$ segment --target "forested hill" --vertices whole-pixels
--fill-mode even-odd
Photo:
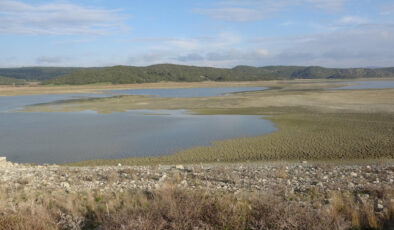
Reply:
[[[161,64],[144,67],[124,66],[116,66],[97,69],[81,69],[56,78],[44,81],[43,84],[69,84],[73,85],[82,84],[105,83],[119,84],[167,81],[190,81],[188,82],[212,80],[213,81],[245,81],[281,79],[307,79],[330,78],[346,79],[375,77],[379,78],[384,77],[394,77],[394,68],[377,68],[373,69],[363,68],[339,69],[334,68],[312,67],[288,66],[270,66],[262,67],[238,66],[231,69],[222,68],[202,67],[167,64]]]
[[[67,74],[71,73],[77,70],[81,70],[83,68],[71,67],[23,67],[21,68],[0,68],[0,76],[11,78],[19,79],[23,79],[29,81],[42,81],[46,80]]]
[[[0,76],[0,85],[22,85],[26,83],[25,80],[17,79],[13,78],[9,78]]]

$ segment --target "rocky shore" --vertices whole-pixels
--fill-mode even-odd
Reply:
[[[175,165],[141,166],[74,167],[67,167],[55,165],[40,165],[36,166],[24,164],[16,164],[3,162],[0,166],[0,183],[3,188],[14,188],[32,191],[37,190],[63,190],[67,192],[77,192],[97,190],[103,192],[122,192],[128,190],[155,190],[165,183],[172,183],[177,186],[192,189],[204,189],[237,193],[245,191],[270,191],[276,188],[284,190],[289,194],[301,194],[315,190],[321,193],[328,193],[332,191],[358,191],[361,195],[364,190],[377,189],[384,187],[394,187],[394,165],[390,163],[368,164],[354,164],[306,163],[248,163],[226,164]]]

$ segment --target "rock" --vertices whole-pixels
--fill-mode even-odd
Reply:
[[[2,163],[6,163],[7,161],[6,162],[6,157],[0,157],[0,165]]]
[[[117,166],[120,167],[123,165],[120,163],[119,162]]]
[[[62,229],[78,230],[82,229],[83,224],[84,222],[84,218],[80,217],[73,217],[72,215],[68,215],[63,213],[62,212],[59,218],[59,222],[56,224]]]
[[[176,167],[175,168],[179,170],[184,170],[184,166],[182,165],[176,165]]]
[[[303,164],[307,164],[307,161],[302,161]]]
[[[383,201],[379,199],[377,199],[376,201],[375,199],[374,209],[376,212],[380,212],[383,211],[384,207],[383,205]]]
[[[66,189],[69,189],[70,188],[70,184],[66,182],[62,182],[61,181],[60,186]]]
[[[0,157],[0,167],[8,167],[12,165],[12,163],[11,162],[7,162],[6,157]]]
[[[369,194],[358,194],[357,196],[357,200],[363,204],[364,205],[366,205],[369,198]]]
[[[357,173],[353,172],[352,172],[349,174],[353,177],[357,177]]]
[[[167,175],[165,173],[159,180],[159,182],[163,182],[167,179]]]

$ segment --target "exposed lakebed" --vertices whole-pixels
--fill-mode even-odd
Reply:
[[[0,155],[4,155],[13,162],[62,163],[102,158],[107,159],[148,156],[154,156],[170,154],[182,149],[202,145],[209,145],[211,141],[239,137],[257,136],[271,132],[276,129],[271,122],[263,119],[259,116],[229,115],[192,115],[182,110],[134,110],[121,113],[99,114],[93,111],[44,113],[46,112],[20,113],[15,111],[27,105],[90,97],[107,97],[116,94],[137,94],[152,95],[164,97],[181,97],[214,96],[226,93],[261,90],[266,89],[261,87],[242,87],[238,88],[168,89],[154,89],[125,91],[113,91],[102,94],[43,95],[0,97]]]
[[[75,99],[87,98],[108,97],[120,95],[145,95],[168,98],[179,97],[207,97],[239,92],[265,90],[265,87],[240,87],[236,88],[205,88],[159,89],[113,90],[97,94],[34,95],[26,96],[14,96],[0,97],[0,155],[5,155],[10,160],[16,162],[55,163],[63,163],[102,158],[107,159],[134,157],[166,155],[193,146],[209,145],[212,141],[233,138],[255,136],[266,134],[276,130],[272,122],[265,120],[260,116],[238,115],[193,115],[184,110],[136,110],[106,114],[99,114],[94,111],[72,112],[14,112],[26,106],[36,104],[55,103]],[[354,81],[349,83],[355,85],[337,89],[394,88],[394,81],[368,81],[362,82]]]

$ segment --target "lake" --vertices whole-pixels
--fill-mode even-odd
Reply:
[[[365,89],[381,89],[394,88],[394,81],[353,81],[349,82],[343,82],[352,85],[342,86],[343,87],[329,88],[331,89],[342,90],[346,90]]]
[[[231,87],[227,88],[174,88],[152,89],[138,89],[116,90],[110,90],[109,92],[111,93],[125,95],[148,95],[160,97],[182,98],[195,97],[209,97],[223,95],[230,93],[244,92],[249,91],[258,91],[265,90],[268,88],[262,87]]]
[[[107,159],[146,156],[156,156],[170,154],[179,150],[195,146],[208,145],[215,140],[262,135],[276,130],[273,123],[258,116],[228,115],[192,115],[182,110],[163,110],[157,111],[137,110],[120,113],[100,114],[92,111],[61,113],[29,113],[11,112],[27,105],[87,97],[100,97],[113,96],[113,93],[130,94],[135,92],[134,90],[128,91],[113,91],[99,95],[95,94],[45,95],[0,97],[0,155],[6,156],[10,161],[17,162],[50,163],[63,163],[102,158]],[[266,89],[261,87],[242,87],[238,88],[164,89],[136,90],[140,93],[147,93],[148,95],[181,97],[214,96],[227,93],[261,90]]]

